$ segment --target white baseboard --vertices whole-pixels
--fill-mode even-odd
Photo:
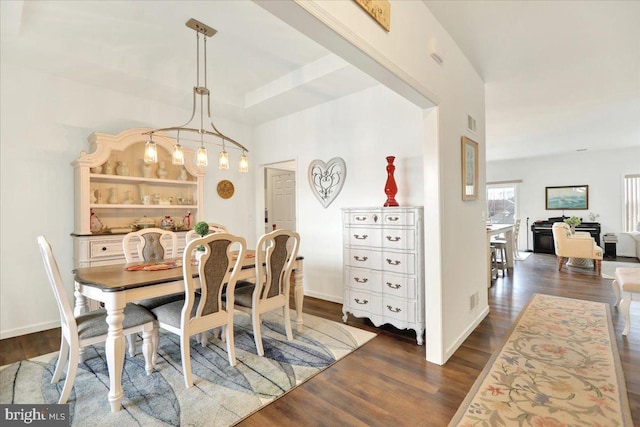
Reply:
[[[28,334],[42,331],[54,328],[60,327],[60,320],[55,320],[57,321],[46,322],[38,324],[25,327],[12,329],[8,330],[4,330],[0,331],[0,339],[5,339]]]
[[[446,349],[444,361],[448,360],[461,345],[489,313],[489,305],[485,309],[480,312],[474,321],[458,338],[450,347]]]

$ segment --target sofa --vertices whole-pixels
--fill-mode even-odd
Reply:
[[[635,241],[636,252],[636,256],[640,261],[640,223],[639,221],[636,225],[636,230],[634,231],[628,232]]]

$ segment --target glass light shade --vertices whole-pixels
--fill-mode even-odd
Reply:
[[[146,142],[145,146],[144,157],[144,162],[147,163],[157,163],[157,146],[155,142],[150,139]]]
[[[243,153],[240,158],[239,163],[239,172],[246,173],[248,172],[248,166],[249,168],[248,160],[244,152]]]
[[[196,165],[199,167],[206,167],[208,164],[208,160],[207,149],[203,146],[201,146],[197,149],[196,154]]]
[[[182,147],[180,144],[175,144],[174,147],[172,157],[172,163],[175,165],[184,165],[184,155]]]
[[[223,149],[219,154],[218,163],[219,169],[224,170],[230,169],[229,168],[229,158],[228,154],[224,148]]]

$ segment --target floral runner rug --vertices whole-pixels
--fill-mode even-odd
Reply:
[[[475,383],[449,425],[462,427],[481,426],[585,427],[606,426],[633,426],[627,393],[608,304],[539,294],[535,294],[523,309],[506,337],[501,349],[494,354]]]
[[[88,360],[78,365],[78,371],[68,403],[73,426],[199,426],[227,426],[235,424],[330,366],[374,338],[376,334],[303,313],[304,326],[299,330],[293,325],[293,341],[287,341],[283,325],[282,309],[262,315],[262,331],[265,356],[260,358],[256,353],[250,315],[238,312],[234,318],[235,342],[237,365],[232,368],[228,362],[225,343],[212,336],[206,348],[191,338],[191,351],[194,386],[188,389],[184,386],[179,338],[173,334],[161,332],[158,361],[151,375],[146,375],[140,342],[136,343],[138,353],[133,358],[126,354],[122,381],[124,394],[122,411],[111,413],[107,397],[109,384],[104,345],[90,346]],[[58,352],[0,367],[0,404],[50,404],[58,401],[65,377],[55,384],[50,383],[57,359]]]

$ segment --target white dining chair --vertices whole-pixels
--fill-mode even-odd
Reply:
[[[43,236],[38,236],[37,240],[47,276],[53,291],[59,310],[61,322],[61,345],[58,359],[52,379],[52,383],[58,382],[64,369],[64,364],[68,360],[67,376],[58,403],[62,404],[66,403],[70,394],[75,378],[79,361],[79,350],[84,347],[106,341],[108,328],[106,321],[107,313],[103,308],[74,317],[70,304],[65,291],[64,284],[50,245]],[[154,325],[154,317],[150,312],[143,308],[133,304],[127,304],[124,310],[123,331],[124,336],[141,333],[143,340],[143,353],[145,361],[145,369],[148,375],[153,371],[152,351],[152,340]]]
[[[286,335],[290,342],[293,338],[289,309],[289,291],[292,268],[297,256],[300,240],[299,234],[290,230],[280,229],[264,235],[259,239],[256,249],[256,283],[251,286],[244,286],[235,290],[235,308],[251,313],[256,348],[259,356],[264,356],[264,351],[261,333],[261,315],[274,309],[282,308]]]
[[[133,232],[127,233],[124,237],[122,242],[124,255],[127,262],[151,262],[160,261],[167,258],[174,258],[178,256],[178,240],[175,232],[158,228],[148,228]],[[183,293],[174,294],[135,301],[135,304],[139,305],[149,310],[161,305],[185,299]],[[157,352],[159,337],[159,331],[156,327],[153,340],[153,361],[155,365],[157,358]],[[132,357],[136,354],[135,340],[135,336],[132,335],[127,337],[127,344],[129,353]]]
[[[190,388],[193,384],[190,356],[190,337],[218,327],[224,327],[228,359],[231,366],[236,366],[233,325],[234,305],[233,296],[223,303],[222,294],[226,286],[227,293],[232,295],[246,252],[246,242],[244,238],[225,233],[214,233],[191,241],[186,246],[183,259],[183,268],[185,287],[185,300],[162,305],[151,310],[156,317],[160,327],[179,336],[180,341],[183,373],[186,387]],[[197,266],[190,263],[190,254],[198,245],[203,245],[205,250]],[[199,277],[200,292],[196,293],[197,283],[194,277],[197,273]]]

